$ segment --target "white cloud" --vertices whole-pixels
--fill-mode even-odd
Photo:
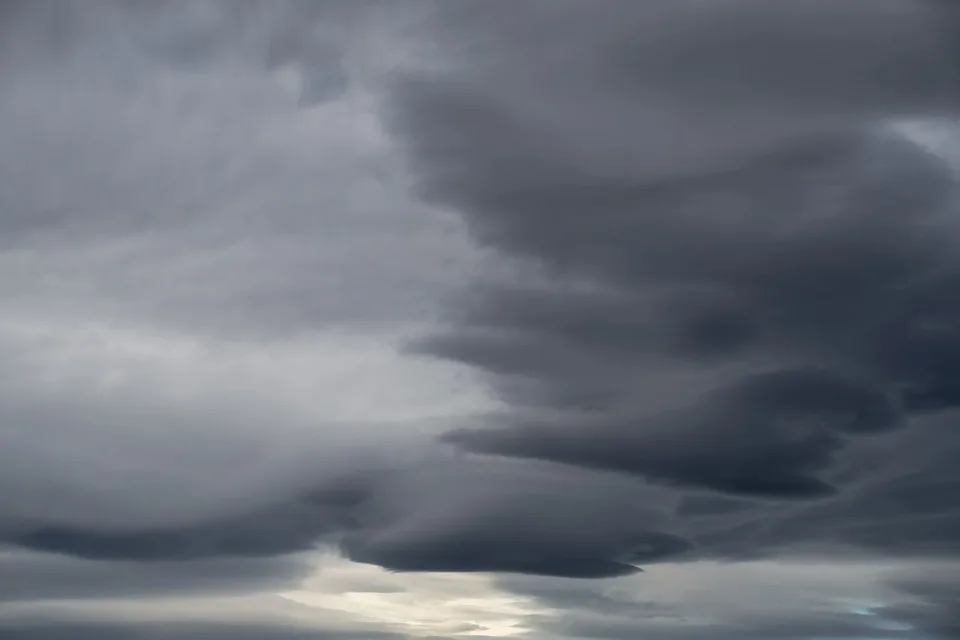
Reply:
[[[90,524],[116,523],[143,524],[192,520],[261,504],[378,458],[414,455],[426,436],[484,406],[484,398],[468,378],[459,379],[444,365],[397,355],[396,336],[330,333],[304,340],[268,344],[193,339],[182,335],[114,326],[37,320],[29,323],[0,322],[0,346],[4,356],[3,427],[5,445],[0,453],[2,485],[16,488],[3,494],[2,511],[7,517],[52,518]]]
[[[548,611],[528,597],[519,596],[499,590],[490,576],[479,574],[418,573],[414,574],[392,573],[375,566],[352,563],[328,554],[322,558],[315,576],[306,580],[300,589],[280,594],[291,601],[323,611],[341,611],[389,630],[417,637],[448,637],[467,636],[506,637],[526,634],[532,631],[536,619]]]

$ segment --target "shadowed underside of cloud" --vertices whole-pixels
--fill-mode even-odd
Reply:
[[[245,518],[194,527],[120,532],[73,528],[61,525],[43,526],[10,536],[8,541],[24,548],[99,560],[186,561],[218,556],[255,557],[273,556],[310,550],[320,544],[325,536],[338,529],[338,521],[323,508],[294,506],[269,512],[257,513]]]
[[[139,561],[104,562],[99,559],[81,559],[52,554],[29,552],[12,549],[0,552],[0,603],[11,603],[50,600],[74,600],[108,598],[141,598],[173,593],[182,596],[210,593],[242,593],[271,587],[278,590],[288,587],[291,581],[305,577],[312,572],[313,566],[307,558],[295,556],[248,559],[220,558],[191,562],[158,562],[146,565]]]
[[[503,461],[464,460],[457,464],[409,473],[393,479],[391,487],[384,487],[356,512],[359,526],[344,537],[341,546],[349,559],[380,565],[394,571],[452,571],[473,572],[496,571],[587,578],[602,578],[639,572],[638,564],[663,561],[683,555],[691,546],[686,539],[672,531],[666,514],[671,504],[670,498],[626,479],[563,469],[557,465]]]
[[[499,0],[479,7],[466,3],[441,3],[432,37],[444,48],[441,71],[405,88],[427,99],[416,104],[427,120],[438,114],[448,138],[427,140],[435,150],[476,137],[475,166],[434,164],[429,171],[460,182],[460,196],[478,202],[481,195],[469,170],[499,168],[516,176],[503,185],[544,184],[542,168],[566,166],[586,175],[620,181],[669,179],[725,168],[786,141],[829,131],[841,131],[879,117],[955,113],[958,104],[957,65],[958,18],[953,3],[936,0],[853,0],[840,6],[828,0],[768,4],[757,0],[655,0],[639,3],[617,0],[601,11],[586,0],[536,0],[519,7]],[[435,110],[434,94],[458,105],[460,119],[456,124]]]
[[[256,558],[285,555],[311,550],[331,540],[353,524],[352,510],[367,500],[377,482],[382,481],[382,471],[364,473],[351,473],[317,487],[298,498],[235,516],[220,517],[212,516],[194,525],[130,527],[96,527],[62,523],[55,520],[33,524],[14,522],[9,531],[0,534],[0,539],[23,548],[96,560],[185,561],[221,557]]]
[[[960,407],[960,258],[954,171],[939,158],[879,124],[886,117],[955,113],[959,91],[955,10],[944,3],[877,0],[770,2],[758,0],[654,1],[530,0],[521,4],[496,0],[436,6],[435,45],[450,54],[437,74],[397,75],[386,96],[390,133],[405,147],[421,201],[461,213],[474,242],[517,271],[467,288],[445,327],[419,341],[412,349],[474,368],[506,408],[491,427],[452,431],[442,438],[465,453],[453,463],[431,460],[363,478],[344,493],[293,496],[314,477],[305,471],[247,501],[267,480],[252,481],[238,458],[211,456],[223,469],[190,476],[185,461],[197,443],[183,438],[157,463],[172,480],[156,495],[182,507],[175,489],[209,484],[228,490],[191,505],[189,522],[162,522],[167,512],[133,490],[122,493],[124,509],[67,498],[49,506],[26,490],[0,514],[0,540],[24,548],[103,561],[162,562],[281,556],[331,543],[351,559],[400,571],[494,571],[595,578],[630,575],[642,564],[707,556],[738,557],[789,550],[809,541],[862,547],[882,554],[957,555],[960,434],[949,416]],[[350,25],[354,3],[291,3],[274,16],[266,3],[245,4],[242,19],[216,4],[215,18],[181,22],[174,2],[146,21],[139,5],[121,13],[124,37],[112,60],[162,59],[163,73],[229,58],[212,76],[232,76],[236,55],[260,70],[299,69],[301,108],[336,100],[352,87],[339,55],[347,40],[337,27],[315,38],[319,23]],[[194,331],[192,313],[241,316],[272,337],[316,322],[318,310],[396,294],[350,286],[350,295],[303,308],[300,294],[344,255],[339,240],[319,248],[336,259],[315,263],[300,256],[258,290],[239,287],[237,306],[218,303],[223,277],[215,271],[198,291],[169,290],[177,330]],[[190,190],[183,200],[226,199],[216,222],[247,241],[280,219],[283,227],[250,270],[258,275],[286,256],[290,235],[328,234],[332,218],[315,215],[317,193],[291,181],[296,198],[275,217],[229,223],[240,195]],[[117,419],[117,393],[102,411],[84,386],[78,403],[57,404],[45,386],[44,406],[59,407],[84,434],[60,459],[87,462],[114,440],[98,425],[144,418],[137,406]],[[82,15],[73,5],[58,24],[37,17],[45,38],[67,29],[56,55],[76,53],[76,69],[97,70],[104,51],[77,44],[100,33],[96,10]],[[95,142],[93,155],[111,156],[116,129],[107,108],[117,96],[92,92],[89,120],[70,121]],[[118,286],[141,315],[157,309],[155,290],[107,263],[91,279]],[[323,174],[326,164],[287,167],[268,148],[239,182],[265,172],[264,188],[287,189],[279,176]],[[38,495],[68,496],[72,471],[62,464],[50,484],[33,474],[32,460],[10,456],[10,477],[30,480]],[[73,209],[57,201],[56,213],[10,219],[12,242],[27,242],[39,226],[64,224]],[[217,387],[205,415],[240,421],[249,389]],[[31,75],[11,100],[13,114],[44,115],[47,129],[63,114],[38,110]],[[174,144],[168,155],[143,161],[164,176],[194,154]],[[90,235],[127,239],[132,230],[111,211]],[[311,120],[301,129],[257,129],[272,144],[289,144],[317,124]],[[17,388],[7,393],[19,424],[29,424],[34,403]],[[239,105],[250,90],[271,109],[273,79],[229,94]],[[196,254],[206,256],[206,228],[167,237],[170,246],[196,240]],[[179,124],[181,115],[132,108],[130,132],[160,114]],[[262,114],[250,113],[230,125],[226,138],[242,137]],[[101,636],[163,637],[160,631],[103,629]],[[2,66],[17,60],[25,39],[3,45]],[[106,181],[94,210],[128,185]],[[191,281],[193,271],[160,271],[157,281]],[[203,161],[217,166],[225,155],[214,138]],[[386,234],[360,261],[379,264]],[[325,207],[350,209],[354,193],[339,194]],[[156,194],[163,214],[183,207]],[[287,314],[297,319],[283,330],[269,324]],[[117,448],[152,449],[149,437]],[[199,90],[184,79],[184,105]],[[180,413],[159,411],[165,422],[183,421]],[[66,193],[91,181],[82,171]],[[137,224],[158,225],[150,209]],[[47,450],[24,437],[27,452]],[[165,231],[183,223],[161,216]],[[799,624],[783,634],[813,633]],[[270,198],[254,203],[272,213]],[[221,102],[200,105],[219,114]]]
[[[484,285],[450,331],[419,344],[424,351],[475,365],[490,376],[492,386],[518,408],[540,409],[580,403],[586,415],[581,421],[534,423],[521,419],[505,430],[462,431],[447,438],[472,450],[550,459],[633,472],[653,478],[753,495],[812,497],[832,491],[816,475],[830,466],[833,456],[862,436],[903,426],[904,416],[953,408],[960,400],[955,380],[960,370],[960,342],[953,291],[960,278],[950,218],[954,192],[948,169],[908,142],[879,133],[837,137],[718,176],[659,187],[583,186],[599,196],[568,197],[550,188],[542,198],[519,199],[466,211],[469,218],[499,238],[505,251],[554,266],[558,273],[593,283],[600,293],[567,292],[562,280],[524,297],[512,286]],[[691,407],[657,413],[657,367],[713,367],[713,390],[691,389]],[[496,192],[502,182],[478,172],[478,190]],[[435,120],[424,121],[418,135],[432,136]],[[450,164],[469,160],[455,155]]]
[[[725,535],[756,551],[801,542],[792,526],[820,541],[889,552],[901,543],[919,553],[953,553],[958,501],[945,491],[930,490],[928,514],[898,518],[891,495],[953,484],[959,476],[937,451],[956,448],[960,434],[945,415],[960,407],[960,236],[954,168],[889,125],[891,116],[957,112],[956,17],[945,3],[882,2],[761,4],[756,2],[608,4],[602,13],[576,1],[526,6],[508,26],[503,4],[478,12],[452,10],[444,28],[465,40],[449,69],[398,79],[387,119],[409,154],[422,198],[461,213],[475,241],[506,263],[507,278],[492,275],[452,301],[448,326],[412,344],[413,351],[469,365],[511,410],[488,426],[454,430],[441,439],[466,451],[622,472],[676,488],[766,501],[733,514],[691,518],[686,525],[706,554],[721,553]],[[625,63],[624,50],[637,51],[644,64]],[[931,419],[949,422],[934,430],[916,426]]]
[[[793,509],[784,509],[779,505],[742,502],[697,504],[688,500],[682,517],[692,524],[695,543],[715,554],[732,557],[754,557],[801,549],[832,553],[851,545],[873,554],[889,558],[926,558],[934,560],[960,556],[960,505],[957,498],[960,476],[953,461],[960,452],[960,440],[956,435],[956,412],[940,418],[922,421],[860,456],[853,466],[862,470],[868,480],[848,487],[832,499]]]
[[[419,468],[353,478],[352,482],[313,493],[309,498],[238,517],[212,520],[198,526],[118,530],[50,524],[17,530],[7,535],[5,541],[23,548],[102,561],[139,561],[159,564],[225,558],[256,558],[293,554],[326,545],[338,545],[347,558],[399,571],[487,572],[496,571],[587,578],[601,578],[636,573],[640,564],[682,557],[691,547],[689,540],[673,531],[668,520],[675,499],[629,479],[574,471],[553,464],[502,462],[473,458],[454,464],[440,460],[426,461]]]
[[[752,376],[699,401],[694,407],[656,416],[616,417],[593,425],[586,419],[568,428],[552,424],[519,424],[503,430],[463,431],[446,435],[445,440],[477,452],[530,457],[638,474],[672,483],[706,487],[742,495],[773,498],[811,498],[832,494],[836,489],[815,475],[830,466],[834,454],[846,444],[846,435],[886,430],[899,424],[898,408],[880,391],[825,371],[799,368]]]
[[[960,638],[960,587],[956,577],[958,567],[946,566],[931,571],[915,572],[915,575],[902,577],[893,583],[902,592],[913,597],[912,601],[886,608],[883,614],[908,622],[916,628],[939,638],[953,639]]]

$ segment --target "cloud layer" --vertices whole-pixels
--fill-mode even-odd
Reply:
[[[748,499],[734,513],[697,517],[680,524],[707,556],[807,544],[926,554],[955,553],[957,503],[950,490],[958,479],[938,452],[958,446],[951,422],[960,354],[951,292],[958,281],[955,174],[947,162],[889,125],[906,104],[913,114],[951,111],[952,73],[940,56],[910,59],[938,41],[945,53],[953,41],[947,30],[921,46],[919,28],[944,6],[897,3],[854,3],[837,12],[816,3],[774,9],[737,1],[700,10],[655,4],[602,16],[608,47],[587,27],[582,39],[552,40],[546,14],[573,25],[583,3],[539,6],[519,27],[496,29],[481,20],[482,43],[501,57],[458,59],[453,71],[407,81],[392,106],[392,124],[409,149],[424,195],[463,214],[476,240],[517,265],[508,276],[487,278],[458,299],[448,328],[415,344],[417,350],[477,368],[510,410],[487,425],[454,431],[443,440],[476,453],[549,461],[632,474],[654,483]],[[675,109],[703,108],[694,148],[712,156],[675,157],[646,132],[662,127],[645,98],[654,90]],[[656,28],[678,35],[653,36],[647,66],[624,74],[615,33],[636,34]],[[905,66],[921,60],[925,74],[843,76],[869,99],[859,106],[833,76],[881,62],[889,55]],[[731,116],[758,111],[778,117],[775,131],[765,120],[741,124],[743,148],[722,148]],[[737,61],[750,84],[708,82]],[[577,117],[554,129],[554,104],[578,105]],[[900,511],[897,497],[922,493],[925,507]],[[734,36],[783,28],[784,42]],[[827,37],[845,19],[855,31],[844,41]],[[610,149],[614,134],[624,157],[596,160]],[[819,54],[844,59],[835,69],[818,63]],[[829,54],[812,48],[814,38],[826,38]],[[786,83],[799,96],[776,101]],[[617,101],[619,121],[605,110],[606,101]],[[669,158],[671,165],[640,165],[636,162]],[[548,54],[529,49],[544,38]],[[852,59],[836,55],[855,42]],[[894,42],[879,40],[879,33],[898,34]],[[709,99],[687,93],[713,89]]]
[[[0,638],[117,637],[394,637],[372,624],[374,594],[417,584],[409,574],[497,574],[498,605],[514,621],[495,632],[470,620],[419,628],[414,634],[524,634],[577,638],[763,638],[956,637],[955,571],[960,552],[960,435],[955,422],[960,411],[960,240],[954,119],[960,107],[960,12],[938,0],[712,0],[575,0],[240,2],[175,0],[155,4],[39,0],[0,7],[0,266],[0,377]],[[320,553],[337,552],[350,571],[389,570],[339,601],[364,621],[353,626],[275,603],[287,588],[339,589],[310,568]],[[729,575],[743,589],[727,601],[699,588]],[[193,615],[221,604],[260,626],[241,628],[232,616]],[[456,598],[458,613],[478,608],[493,587]],[[836,562],[859,576],[850,584],[830,571]],[[643,602],[617,591],[617,583],[646,594]],[[905,125],[921,120],[925,138]],[[815,580],[802,563],[823,568]]]

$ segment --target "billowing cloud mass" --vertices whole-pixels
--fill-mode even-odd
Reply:
[[[589,155],[606,153],[609,138],[580,139],[593,126],[613,128],[638,156],[660,157],[644,130],[655,122],[643,97],[656,86],[681,109],[690,103],[687,88],[704,89],[685,74],[579,76],[550,66],[564,57],[550,49],[551,56],[521,58],[516,69],[495,68],[504,77],[502,93],[484,93],[455,73],[411,82],[393,107],[393,123],[410,150],[425,194],[462,212],[477,240],[518,263],[514,272],[471,288],[452,314],[450,327],[417,343],[417,350],[477,367],[511,410],[487,427],[456,430],[443,439],[473,452],[552,461],[587,468],[624,472],[668,486],[756,500],[728,518],[694,518],[686,525],[708,555],[809,540],[861,547],[955,553],[960,512],[953,489],[959,478],[941,453],[958,445],[949,418],[958,405],[959,341],[952,292],[960,281],[954,168],[891,125],[903,101],[928,97],[933,110],[937,90],[952,90],[948,73],[922,90],[907,80],[853,112],[827,90],[834,81],[804,67],[810,83],[826,82],[810,99],[817,107],[795,115],[796,103],[762,102],[770,77],[760,74],[744,95],[721,95],[782,116],[782,125],[762,150],[706,170],[694,159],[670,175],[628,163],[595,171]],[[785,49],[843,17],[799,3],[784,11],[755,10],[756,3],[722,3],[731,13],[718,25],[650,6],[638,12],[641,27],[649,11],[675,29],[703,29],[711,45],[763,23],[772,30],[796,13]],[[573,101],[592,99],[586,84],[602,96],[634,92],[631,116],[616,122],[583,104],[582,120],[562,130],[537,130],[537,117],[550,103],[534,104],[522,81],[538,86],[527,64],[534,64]],[[879,3],[877,11],[850,2],[867,40],[889,11],[907,11],[903,3]],[[924,493],[924,513],[913,517],[894,506],[908,492]],[[683,39],[662,65],[703,54]],[[482,62],[464,62],[466,78],[495,76]],[[693,125],[725,132],[726,110]],[[869,94],[878,78],[864,74],[862,92]],[[820,121],[806,119],[814,110],[838,116]],[[515,41],[506,36],[499,46],[509,52]],[[519,52],[537,37],[515,43]],[[732,520],[731,540],[721,530]],[[546,24],[531,18],[531,31]],[[811,506],[793,503],[828,498]]]
[[[361,528],[345,537],[344,548],[349,558],[399,570],[458,571],[508,571],[572,577],[603,577],[636,573],[636,564],[670,557],[687,550],[689,542],[663,529],[670,502],[640,485],[612,477],[595,476],[545,465],[494,462],[485,464],[440,468],[395,479],[391,487],[380,490],[358,511]]]
[[[960,220],[956,118],[960,112],[960,10],[941,0],[529,0],[112,1],[39,0],[0,4],[0,405],[0,638],[366,638],[480,636],[685,639],[957,638],[960,579]]]

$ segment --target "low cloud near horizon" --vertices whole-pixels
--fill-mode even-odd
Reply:
[[[156,3],[41,0],[0,5],[0,376],[0,639],[443,638],[459,636],[594,639],[960,639],[960,304],[960,153],[960,11],[941,0],[649,0],[449,0],[163,0]]]

